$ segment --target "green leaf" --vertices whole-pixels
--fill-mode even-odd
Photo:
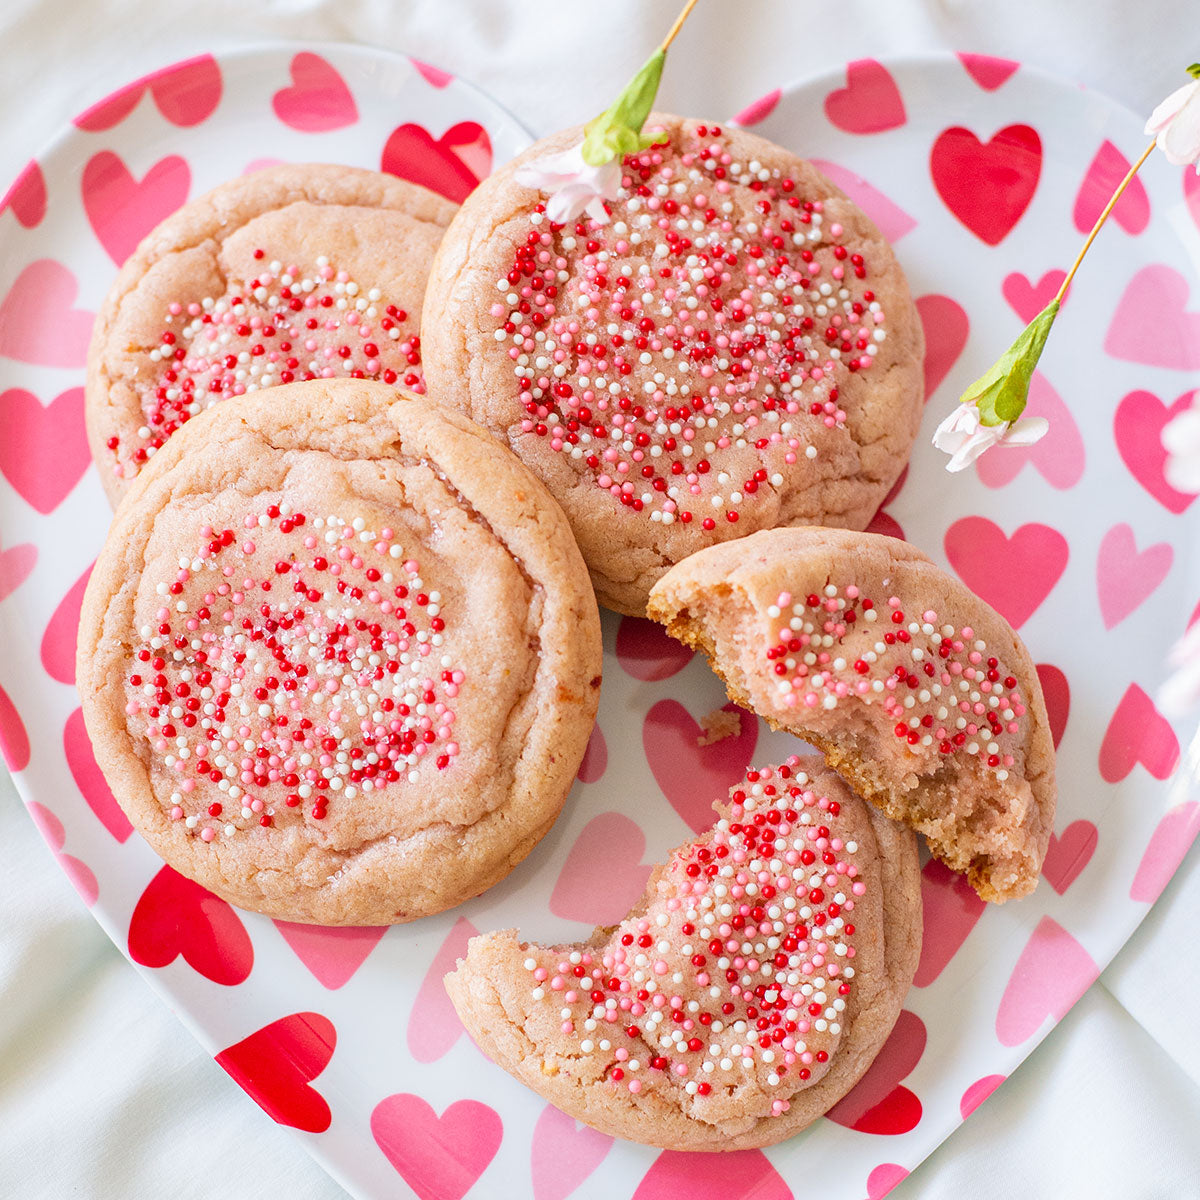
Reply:
[[[586,125],[581,157],[590,165],[597,167],[641,150],[653,143],[654,139],[643,135],[641,131],[653,107],[665,60],[665,51],[659,48],[643,65],[608,109]]]
[[[1033,319],[996,363],[963,393],[960,403],[977,405],[982,424],[992,426],[1014,422],[1020,417],[1026,405],[1033,373],[1041,356],[1051,328],[1061,304],[1055,299]]]
[[[1200,79],[1200,63],[1191,63],[1186,69],[1188,74],[1194,78]]]

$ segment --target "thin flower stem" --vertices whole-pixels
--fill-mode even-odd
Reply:
[[[665,52],[679,32],[698,0],[687,0],[687,2],[659,47],[660,51]]]
[[[1096,237],[1117,203],[1136,174],[1155,148],[1156,142],[1152,141],[1135,164],[1129,170],[1111,197],[1096,221],[1083,246],[1066,276],[1055,297],[1056,302],[1062,302],[1078,269]]]

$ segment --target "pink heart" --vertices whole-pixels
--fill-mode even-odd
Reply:
[[[23,721],[7,693],[0,686],[0,751],[10,771],[15,772],[21,771],[28,765],[30,758],[30,743]]]
[[[958,52],[957,56],[968,73],[980,87],[987,91],[995,91],[1018,70],[1020,64],[1014,61],[986,55]]]
[[[1138,553],[1132,526],[1123,523],[1114,526],[1105,534],[1099,549],[1096,572],[1100,607],[1106,629],[1112,629],[1140,606],[1156,589],[1168,573],[1173,561],[1173,549],[1168,542],[1157,543]]]
[[[133,910],[128,931],[128,951],[134,962],[153,968],[165,967],[181,955],[200,975],[223,986],[236,986],[249,977],[254,961],[253,945],[241,919],[228,903],[168,866],[163,866],[146,887]]]
[[[1010,538],[994,523],[985,517],[965,517],[954,523],[947,531],[944,542],[945,553],[955,571],[969,588],[999,611],[1014,628],[1020,628],[1045,600],[1066,569],[1068,558],[1068,542],[1059,532],[1045,525],[1032,523],[1019,527]]]
[[[83,598],[94,564],[90,564],[59,603],[51,617],[42,638],[40,656],[44,669],[56,681],[74,685],[77,636]]]
[[[1052,833],[1042,868],[1042,874],[1058,894],[1064,894],[1090,861],[1098,844],[1098,831],[1096,826],[1088,820],[1077,820],[1068,825],[1061,836]]]
[[[1173,513],[1182,513],[1196,500],[1195,494],[1178,492],[1165,480],[1164,471],[1167,454],[1161,440],[1161,430],[1171,418],[1191,407],[1197,392],[1193,391],[1184,394],[1169,406],[1163,404],[1154,394],[1147,391],[1135,391],[1126,395],[1119,404],[1114,415],[1114,435],[1120,456],[1136,480],[1157,500]]]
[[[615,1139],[585,1125],[579,1125],[569,1116],[548,1104],[535,1124],[531,1153],[531,1165],[534,1200],[564,1200],[588,1178],[606,1157]]]
[[[652,706],[643,722],[643,743],[645,755],[657,783],[674,809],[693,831],[698,833],[710,828],[715,819],[712,802],[727,795],[729,788],[748,768],[758,738],[758,721],[753,715],[730,705],[725,709],[738,712],[741,722],[741,733],[703,747],[696,744],[702,731],[686,709],[676,700],[664,699]]]
[[[917,221],[871,184],[855,173],[828,160],[814,159],[811,164],[825,175],[871,218],[886,240],[893,243],[916,226]]]
[[[80,368],[84,366],[94,318],[93,313],[71,307],[78,293],[78,285],[74,275],[64,264],[52,259],[38,259],[23,269],[0,305],[0,355],[22,362],[45,366]],[[0,448],[4,447],[5,439],[0,438]]]
[[[1111,141],[1105,140],[1092,160],[1076,198],[1073,213],[1074,224],[1081,234],[1090,232],[1111,197],[1129,170],[1131,163]],[[1146,227],[1150,218],[1149,199],[1141,180],[1135,175],[1110,214],[1129,234],[1140,234]]]
[[[1003,447],[997,453],[984,455],[975,463],[979,479],[988,487],[1002,487],[1016,477],[1026,463],[1033,465],[1049,484],[1059,490],[1069,489],[1079,482],[1085,467],[1084,444],[1077,425],[1069,409],[1043,375],[1035,371],[1031,383],[1026,413],[1030,416],[1041,416],[1049,421],[1049,431],[1045,437],[1028,447]]]
[[[1092,958],[1070,933],[1048,916],[1043,916],[1035,928],[1021,954],[1003,993],[996,1019],[996,1031],[999,1042],[1008,1047],[1019,1045],[1031,1037],[1040,1029],[1047,1017],[1060,1020],[1098,977],[1099,970]]]
[[[1057,749],[1065,732],[1070,710],[1070,690],[1068,681],[1064,673],[1057,667],[1050,664],[1037,664],[1036,669],[1043,692],[1054,747]]]
[[[312,1133],[320,1133],[328,1129],[332,1119],[330,1107],[322,1094],[311,1086],[311,1081],[322,1073],[333,1055],[337,1040],[336,1028],[328,1018],[316,1012],[298,1012],[274,1021],[216,1055],[215,1060],[276,1123]]]
[[[134,109],[148,87],[159,110],[166,119],[176,126],[189,127],[199,124],[214,112],[223,93],[220,66],[212,55],[206,54],[167,67],[125,87],[102,100],[75,119],[74,124],[85,131],[98,132],[112,128]]]
[[[1108,782],[1115,783],[1125,779],[1139,762],[1157,779],[1166,779],[1172,772],[1179,758],[1178,740],[1170,724],[1158,711],[1150,697],[1136,684],[1130,684],[1118,705],[1104,735],[1099,754],[1100,775]]]
[[[899,540],[905,540],[905,534],[903,529],[897,521],[888,513],[881,508],[876,513],[867,527],[865,532],[873,533],[895,538]]]
[[[577,778],[584,783],[595,783],[604,775],[607,764],[607,745],[598,721],[593,727],[584,755],[577,772]]]
[[[902,97],[891,74],[881,63],[872,59],[863,59],[847,64],[847,87],[831,92],[824,101],[825,113],[831,123],[846,132],[858,134],[875,133],[902,126],[907,119]]]
[[[290,947],[321,985],[330,990],[340,988],[350,980],[387,931],[387,927],[329,927],[275,920],[274,924]]]
[[[122,159],[112,151],[103,150],[92,157],[84,168],[81,185],[84,208],[93,231],[113,261],[119,266],[130,256],[145,235],[187,200],[191,179],[186,160],[176,155],[167,156],[152,166],[140,182],[134,179]]]
[[[1168,811],[1159,821],[1140,861],[1130,889],[1130,898],[1135,901],[1151,904],[1157,900],[1183,860],[1200,830],[1200,802],[1189,800]]]
[[[44,217],[47,206],[47,194],[45,178],[38,162],[32,159],[18,176],[0,202],[0,212],[11,210],[19,223],[27,229],[36,227]]]
[[[410,60],[418,72],[433,87],[443,89],[454,79],[453,75],[437,67],[414,58]]]
[[[588,821],[569,853],[550,898],[550,911],[557,916],[594,925],[618,924],[642,896],[652,867],[641,862],[646,846],[644,833],[639,825],[620,812],[606,812]]]
[[[286,125],[302,132],[323,132],[347,127],[355,123],[359,116],[352,93],[341,75],[327,60],[311,52],[300,52],[293,57],[290,67],[292,86],[281,89],[274,94],[272,105],[277,117]]]
[[[1039,182],[1043,154],[1040,137],[1032,127],[1023,125],[1009,125],[998,132],[985,144],[971,131],[962,127],[948,128],[939,135],[931,149],[930,168],[935,188],[950,211],[965,227],[987,244],[996,246],[1010,233],[1030,204]]]
[[[921,887],[923,907],[924,932],[919,962],[913,982],[915,987],[926,987],[935,981],[959,950],[987,907],[963,875],[952,871],[937,859],[930,859],[923,868]]]
[[[885,1163],[879,1165],[872,1170],[867,1181],[867,1200],[882,1200],[887,1195],[902,1181],[908,1177],[909,1173],[904,1167],[893,1163]]]
[[[792,1191],[761,1150],[744,1150],[718,1154],[665,1150],[655,1160],[637,1187],[632,1200],[762,1200],[794,1200]]]
[[[897,1135],[908,1132],[920,1122],[923,1111],[919,1098],[900,1082],[915,1068],[923,1053],[927,1039],[925,1024],[914,1013],[903,1010],[878,1055],[856,1085],[824,1115],[841,1126],[866,1133]]]
[[[30,802],[27,809],[64,871],[89,908],[93,905],[98,897],[99,886],[94,873],[78,858],[61,852],[65,843],[65,830],[61,822],[53,813],[38,802]]]
[[[692,659],[694,651],[668,635],[663,626],[642,617],[622,616],[616,638],[616,654],[619,662],[626,673],[639,680],[650,682],[668,678],[683,669]]]
[[[754,125],[766,119],[774,111],[782,95],[781,89],[775,89],[749,104],[734,117],[731,123],[745,127]]]
[[[1104,348],[1111,357],[1141,364],[1181,370],[1200,369],[1200,312],[1186,310],[1190,289],[1187,277],[1167,264],[1154,264],[1142,268],[1129,282],[1118,304],[1104,342]]]
[[[63,739],[65,757],[73,779],[89,807],[111,835],[120,843],[124,843],[132,832],[132,825],[125,812],[121,809],[95,759],[81,709],[77,707],[68,718],[64,726]]]
[[[957,361],[966,345],[969,333],[969,320],[966,312],[957,302],[946,296],[931,294],[917,298],[915,302],[925,335],[924,382],[927,402]]]
[[[460,1200],[473,1187],[497,1153],[504,1133],[501,1118],[491,1107],[468,1098],[452,1103],[439,1118],[432,1107],[416,1095],[401,1093],[388,1096],[374,1108],[369,1122],[374,1139],[388,1160],[421,1200]]]
[[[1182,171],[1184,197],[1186,206],[1195,224],[1200,228],[1200,176],[1194,171]]]
[[[410,1052],[417,1061],[427,1063],[435,1061],[449,1051],[465,1031],[448,997],[443,982],[445,975],[454,970],[459,960],[465,956],[469,939],[478,935],[478,929],[466,918],[459,918],[449,932],[434,957],[425,975],[410,1013],[407,1028],[407,1041]]]
[[[1005,1079],[1004,1075],[992,1074],[981,1078],[970,1085],[964,1092],[960,1100],[960,1114],[964,1120],[990,1096]]]
[[[21,585],[31,572],[37,560],[37,547],[31,543],[23,543],[0,551],[0,602]]]
[[[490,139],[485,129],[476,122],[468,121],[455,124],[436,140],[420,124],[408,123],[398,126],[388,138],[381,156],[381,170],[429,188],[459,204],[491,170],[492,154]]]
[[[52,512],[76,486],[91,461],[83,415],[84,388],[76,387],[63,392],[44,407],[36,395],[21,388],[13,388],[0,394],[0,471],[24,499],[43,515]]]
[[[1030,323],[1053,299],[1066,276],[1066,272],[1059,269],[1053,269],[1044,273],[1035,285],[1021,272],[1012,272],[1003,280],[1002,295],[1024,323]]]

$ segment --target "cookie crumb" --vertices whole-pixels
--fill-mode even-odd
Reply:
[[[713,710],[701,718],[700,724],[703,731],[696,739],[696,744],[701,747],[711,745],[741,733],[741,717],[738,711],[722,707]]]

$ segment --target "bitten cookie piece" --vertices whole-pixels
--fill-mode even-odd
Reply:
[[[114,507],[148,459],[189,419],[218,401],[273,385],[318,378],[367,377],[421,392],[419,318],[429,266],[456,206],[424,188],[377,172],[323,164],[280,165],[228,182],[187,204],[152,231],[125,263],[98,314],[89,351],[85,402],[89,440],[103,485]]]
[[[1039,678],[1027,650],[1003,617],[910,545],[888,537],[827,529],[761,532],[739,544],[709,549],[678,565],[652,591],[649,613],[682,642],[704,651],[735,701],[819,748],[861,795],[926,835],[933,854],[967,876],[982,898],[998,902],[1028,894],[1036,885],[1053,827],[1056,797],[1054,748]]]
[[[765,528],[809,524],[865,528],[907,461],[923,409],[923,331],[897,258],[870,220],[807,161],[747,131],[656,114],[646,128],[661,130],[661,143],[623,161],[623,184],[604,225],[585,216],[563,227],[545,219],[545,196],[517,182],[523,166],[581,141],[578,128],[545,139],[483,182],[453,220],[431,271],[423,320],[425,365],[431,396],[462,409],[513,449],[545,482],[568,516],[602,603],[620,612],[643,615],[650,588],[669,567],[699,549]]]
[[[773,1144],[804,1128],[843,1097],[871,1064],[899,1015],[919,958],[921,935],[920,880],[915,836],[856,797],[815,755],[750,772],[718,810],[715,828],[678,848],[652,875],[643,901],[614,929],[599,928],[588,942],[557,947],[522,943],[513,929],[476,937],[445,985],[465,1027],[485,1054],[569,1115],[609,1134],[679,1150],[734,1150]]]
[[[598,702],[602,656],[598,612],[584,565],[559,507],[517,459],[458,414],[378,383],[342,380],[300,383],[223,403],[189,421],[142,472],[120,507],[84,595],[76,676],[97,762],[136,829],[169,864],[235,904],[279,918],[333,925],[390,924],[446,909],[496,883],[526,855],[555,820],[586,748]]]

